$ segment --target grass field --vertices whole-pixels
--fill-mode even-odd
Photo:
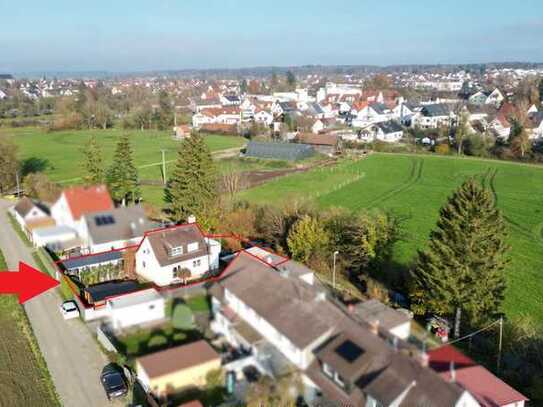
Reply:
[[[60,406],[46,366],[32,332],[30,325],[22,308],[18,303],[15,296],[1,295],[0,300],[0,407],[25,406]],[[0,270],[6,270],[6,265],[0,252]]]
[[[168,162],[175,160],[178,147],[180,142],[173,139],[168,132],[150,131],[126,131],[121,129],[76,131],[46,132],[42,128],[0,128],[0,134],[12,135],[15,142],[19,146],[20,157],[27,168],[45,172],[54,181],[68,184],[79,182],[85,171],[82,165],[84,155],[82,150],[91,135],[95,135],[101,146],[106,167],[110,165],[119,135],[124,134],[130,135],[135,162],[139,169],[140,179],[160,179],[161,149],[166,150],[165,157]],[[246,140],[240,137],[213,135],[205,135],[206,141],[212,151],[218,151],[233,148],[241,147],[245,144]],[[162,197],[162,188],[144,186],[142,190],[144,199],[152,202],[161,201]]]
[[[543,167],[487,160],[449,157],[375,154],[359,162],[345,161],[333,168],[320,169],[305,173],[291,175],[241,193],[240,198],[262,203],[279,203],[298,198],[311,198],[322,206],[342,206],[353,210],[377,208],[385,208],[407,217],[404,225],[406,240],[398,243],[395,249],[394,262],[404,269],[410,265],[418,249],[425,245],[431,230],[435,225],[440,208],[454,189],[468,176],[484,176],[497,197],[497,205],[504,213],[509,229],[509,242],[512,247],[512,261],[507,269],[508,289],[504,309],[508,315],[528,314],[543,325]]]

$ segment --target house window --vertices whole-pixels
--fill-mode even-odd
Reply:
[[[201,259],[197,259],[199,260],[194,260],[193,263],[193,267],[197,267],[201,266]]]
[[[324,363],[323,362],[322,368],[325,375],[333,379],[334,373],[332,369],[328,364]]]
[[[179,247],[172,247],[170,251],[170,255],[173,257],[178,256],[183,254],[183,247],[181,246],[177,246]]]
[[[198,242],[188,243],[187,250],[188,252],[192,252],[198,250],[199,246]]]
[[[343,379],[339,374],[335,373],[334,378],[335,382],[341,387],[343,388],[345,387],[345,383]]]
[[[145,268],[146,268],[146,262],[144,261],[142,261],[142,267]]]
[[[155,305],[150,305],[149,308],[151,310],[155,309]]]
[[[383,407],[383,404],[378,401],[370,396],[368,394],[367,398],[366,407]]]

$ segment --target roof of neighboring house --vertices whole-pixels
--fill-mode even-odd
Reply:
[[[84,291],[89,294],[90,298],[94,303],[99,302],[111,297],[122,295],[134,292],[140,290],[141,286],[137,281],[110,281],[85,288]]]
[[[174,373],[215,360],[220,360],[220,356],[204,339],[196,342],[190,343],[147,355],[136,359],[137,363],[143,368],[150,379],[157,378],[166,375]]]
[[[528,120],[527,127],[532,128],[536,128],[540,127],[543,120],[543,112],[533,112],[528,115]]]
[[[515,111],[515,108],[513,104],[506,102],[501,106],[499,110],[496,118],[502,126],[506,128],[510,127],[511,123],[510,122],[510,118],[514,115]]]
[[[71,259],[64,260],[59,264],[62,264],[66,270],[72,270],[84,267],[96,266],[97,265],[114,261],[121,260],[123,255],[121,251],[108,251],[108,252],[97,254],[78,257]]]
[[[111,308],[117,309],[122,308],[129,307],[152,301],[159,300],[163,298],[154,288],[149,288],[149,289],[137,291],[129,294],[114,298],[109,301]]]
[[[94,212],[84,215],[83,218],[87,225],[89,234],[94,244],[99,244],[121,240],[128,240],[143,236],[145,231],[152,229],[153,225],[147,218],[142,206],[133,206],[129,207],[121,207],[105,211]]]
[[[432,117],[441,116],[449,116],[451,109],[449,105],[445,104],[431,104],[429,105],[425,105],[422,110],[423,114],[426,116]]]
[[[364,405],[364,393],[371,394],[385,405],[400,395],[407,395],[400,407],[408,407],[416,405],[441,406],[454,405],[464,391],[455,384],[447,382],[431,369],[423,367],[418,360],[403,353],[409,345],[397,344],[397,350],[388,343],[392,340],[380,330],[378,334],[373,333],[365,322],[360,321],[328,299],[318,287],[304,282],[295,275],[290,275],[241,250],[228,267],[223,278],[212,286],[210,292],[216,298],[225,301],[224,291],[230,292],[287,338],[299,349],[304,349],[320,340],[325,341],[315,352],[317,359],[304,373],[317,385],[330,400],[341,401],[346,405]],[[325,375],[319,365],[321,361],[326,363],[346,380],[350,380],[353,385],[351,392],[347,393]]]
[[[78,234],[74,229],[68,226],[64,225],[57,225],[59,226],[54,226],[41,228],[34,230],[33,234],[38,237],[44,238],[48,238],[59,237],[67,235],[73,235],[74,237]]]
[[[306,133],[302,133],[297,136],[298,141],[302,143],[310,145],[329,146],[336,146],[338,142],[338,138],[336,136],[329,134],[320,134]]]
[[[385,104],[381,103],[371,103],[369,107],[374,110],[377,114],[385,114],[387,110],[390,110]]]
[[[41,210],[45,215],[49,215],[49,210],[46,206],[27,197],[24,197],[18,201],[14,208],[15,211],[23,218],[30,213],[32,209],[37,208]]]
[[[243,251],[229,265],[225,276],[218,284],[232,293],[242,300],[270,323],[280,332],[300,348],[304,348],[331,330],[336,322],[342,318],[341,311],[328,307],[315,289],[299,279],[283,277],[280,272],[274,272],[270,265]],[[266,280],[266,284],[261,283]]]
[[[355,305],[353,310],[354,314],[370,324],[373,321],[379,321],[379,325],[385,329],[390,330],[398,326],[410,321],[410,318],[405,314],[385,305],[376,299],[372,299]]]
[[[71,213],[74,220],[79,220],[82,215],[93,212],[109,210],[113,209],[114,205],[109,193],[105,185],[100,185],[91,187],[77,186],[68,188],[63,191],[63,194],[68,204]]]
[[[45,216],[32,220],[28,221],[25,226],[27,230],[31,231],[31,232],[36,229],[54,227],[56,224],[55,220],[49,216]]]
[[[208,247],[204,236],[199,228],[196,224],[187,224],[176,227],[150,232],[144,237],[148,239],[157,260],[161,266],[165,266],[174,264],[194,258],[203,256],[208,253]],[[182,254],[175,256],[171,256],[169,252],[172,248],[176,248],[182,246]],[[189,252],[188,245],[195,242],[199,244],[197,250]]]
[[[403,131],[403,128],[398,122],[391,120],[390,121],[377,123],[376,126],[382,130],[384,134],[396,133],[397,132]]]
[[[492,407],[503,406],[522,401],[526,401],[529,399],[498,378],[485,368],[479,365],[454,347],[450,345],[446,345],[437,349],[428,352],[430,359],[430,366],[446,380],[451,381],[451,362],[454,362],[455,380],[457,384],[471,393],[483,407]]]

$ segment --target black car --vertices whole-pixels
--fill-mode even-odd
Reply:
[[[100,379],[109,400],[113,398],[118,398],[122,397],[128,393],[128,387],[124,375],[119,367],[113,364],[110,364],[103,369]]]

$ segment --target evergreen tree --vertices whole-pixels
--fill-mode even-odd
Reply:
[[[89,140],[83,152],[85,156],[84,166],[86,170],[86,175],[84,176],[84,180],[85,184],[90,185],[95,185],[100,184],[104,182],[104,171],[103,166],[102,153],[99,145],[97,142],[96,137],[92,136]]]
[[[240,93],[242,94],[246,94],[248,90],[248,84],[246,79],[243,79],[240,83]]]
[[[134,165],[130,143],[127,135],[121,135],[115,151],[112,164],[107,173],[107,182],[112,197],[116,202],[121,202],[124,207],[127,200],[137,201],[139,197],[139,184],[137,170]]]
[[[286,78],[289,89],[293,90],[296,86],[296,78],[294,74],[290,71],[289,70],[286,74]]]
[[[195,215],[200,223],[209,226],[211,217],[216,205],[218,195],[216,169],[209,149],[202,136],[196,133],[189,137],[185,138],[181,144],[173,173],[166,186],[165,193],[166,210],[171,220],[175,222],[184,222],[191,215]]]
[[[448,203],[441,209],[436,229],[431,233],[428,248],[419,252],[417,264],[411,272],[413,280],[411,295],[415,311],[419,313],[430,312],[455,317],[455,336],[459,335],[461,316],[473,327],[495,317],[499,312],[506,286],[504,268],[508,261],[507,254],[509,248],[505,241],[506,237],[506,228],[500,212],[496,207],[492,193],[473,178],[462,184],[449,199]]]

